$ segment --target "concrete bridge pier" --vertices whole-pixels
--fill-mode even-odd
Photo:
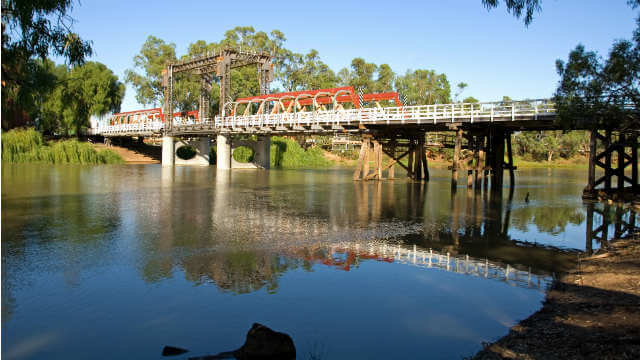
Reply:
[[[216,140],[216,159],[217,169],[231,169],[231,139],[229,135],[225,135],[219,134]]]
[[[271,136],[259,136],[254,150],[255,154],[254,155],[254,161],[257,166],[263,169],[270,169],[270,154]]]
[[[162,166],[173,166],[175,162],[174,147],[174,137],[165,135],[162,139]]]

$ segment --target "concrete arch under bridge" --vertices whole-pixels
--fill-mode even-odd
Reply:
[[[270,149],[271,141],[269,136],[258,136],[257,140],[235,139],[230,135],[221,135],[216,136],[216,163],[218,169],[270,169]],[[233,156],[234,151],[241,147],[246,147],[253,150],[254,154],[252,162],[244,163],[236,161]]]
[[[216,144],[216,163],[218,169],[270,169],[270,148],[271,142],[269,136],[260,136],[255,140],[235,138],[230,135],[218,135],[215,140]],[[181,165],[187,165],[206,166],[210,165],[210,152],[212,139],[208,137],[200,137],[192,138],[188,137],[180,138],[169,136],[164,136],[162,146],[162,163],[164,166]],[[247,163],[243,163],[235,160],[233,156],[234,151],[241,147],[245,147],[249,148],[254,152],[253,161]],[[189,147],[195,153],[192,157],[186,158],[182,158],[179,154],[180,148]]]

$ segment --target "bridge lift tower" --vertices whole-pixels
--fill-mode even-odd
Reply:
[[[203,122],[211,117],[209,106],[210,102],[209,95],[214,75],[219,79],[220,87],[220,96],[219,111],[220,115],[231,113],[231,69],[254,65],[257,69],[260,95],[268,94],[269,86],[274,76],[272,57],[269,53],[261,52],[244,51],[228,47],[218,50],[214,51],[195,58],[167,64],[163,72],[164,114],[173,114],[173,95],[174,75],[183,72],[189,72],[200,75],[201,91],[199,99],[199,117]],[[173,165],[175,156],[173,126],[173,120],[170,115],[164,128],[163,141],[162,161],[163,165]],[[217,157],[223,162],[218,162],[218,168],[230,168],[231,149],[229,136],[218,135],[217,144],[218,148]],[[201,143],[206,142],[207,146],[199,146],[199,151],[208,153],[208,138],[202,138]],[[267,154],[258,154],[266,157],[268,166],[270,140],[265,142]]]

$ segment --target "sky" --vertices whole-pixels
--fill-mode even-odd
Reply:
[[[455,83],[464,82],[469,85],[460,97],[472,96],[482,101],[496,101],[507,95],[514,99],[551,97],[559,80],[555,67],[556,59],[566,59],[570,51],[579,43],[605,57],[615,39],[631,39],[639,11],[631,9],[624,0],[542,0],[542,10],[528,27],[501,7],[489,11],[483,7],[481,0],[367,1],[259,1],[159,1],[83,0],[73,8],[71,15],[75,20],[73,29],[85,39],[93,41],[94,54],[89,60],[103,62],[123,81],[125,70],[133,67],[133,59],[150,34],[176,45],[177,56],[185,55],[189,44],[198,40],[213,42],[222,39],[224,32],[237,26],[252,26],[258,31],[281,30],[287,39],[284,47],[303,54],[312,49],[318,50],[322,61],[329,65],[336,73],[358,56],[377,64],[387,63],[399,75],[410,69],[431,69],[447,75],[454,93]],[[135,90],[128,85],[121,111],[127,111],[145,108],[135,100]]]

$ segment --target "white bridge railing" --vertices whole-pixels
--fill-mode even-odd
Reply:
[[[445,104],[339,110],[313,111],[305,112],[227,116],[210,119],[195,120],[191,118],[173,118],[173,125],[183,131],[187,131],[191,128],[195,131],[246,131],[246,129],[275,128],[279,130],[293,130],[297,127],[330,125],[339,126],[363,124],[374,125],[433,124],[454,123],[458,122],[475,123],[480,122],[536,120],[555,116],[556,112],[555,104],[550,100],[543,99],[539,100],[517,101],[512,102],[470,103]],[[109,135],[159,132],[165,127],[161,121],[133,124],[107,125],[92,129],[91,133]],[[320,131],[330,131],[326,129],[316,129]]]
[[[331,255],[352,251],[360,256],[369,255],[374,258],[423,268],[430,268],[488,279],[492,279],[502,281],[514,286],[539,289],[544,291],[555,275],[549,274],[545,275],[533,273],[530,267],[526,270],[522,270],[509,264],[504,264],[482,259],[471,257],[467,255],[452,255],[435,251],[431,249],[421,249],[414,245],[410,247],[390,244],[384,242],[376,244],[361,244],[350,242],[332,246]]]

